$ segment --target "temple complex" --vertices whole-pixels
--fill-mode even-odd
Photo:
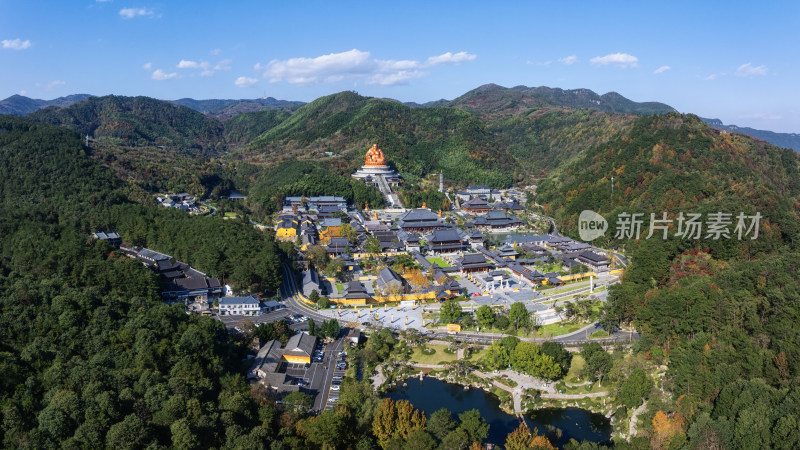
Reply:
[[[364,180],[367,183],[377,185],[379,184],[379,178],[383,178],[389,185],[397,185],[403,181],[394,170],[387,165],[383,152],[374,143],[371,148],[367,151],[364,165],[355,173],[351,176]]]

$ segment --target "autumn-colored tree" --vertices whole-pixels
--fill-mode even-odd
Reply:
[[[548,439],[544,436],[535,436],[532,440],[530,448],[534,450],[555,450],[555,448]]]
[[[378,440],[383,445],[390,440],[394,432],[394,419],[396,415],[395,408],[395,402],[388,398],[383,401],[373,420],[372,429],[374,435]]]
[[[378,410],[373,421],[372,427],[373,433],[378,440],[381,446],[384,447],[393,439],[406,439],[413,430],[425,428],[426,419],[425,414],[414,408],[412,404],[406,400],[402,400],[395,402],[390,399],[385,399]]]
[[[526,450],[535,449],[554,450],[555,448],[546,437],[532,434],[524,424],[520,424],[518,428],[508,435],[505,444],[505,448],[508,450]]]
[[[430,279],[424,275],[420,269],[415,269],[411,268],[406,270],[404,274],[404,278],[410,283],[416,292],[418,292],[427,287],[431,285]]]
[[[684,428],[685,420],[680,413],[673,414],[672,418],[668,417],[665,413],[659,410],[653,418],[652,423],[654,429],[654,433],[651,439],[651,447],[658,449],[667,447],[670,441],[674,436],[684,433]]]
[[[509,434],[505,442],[505,448],[508,450],[527,450],[531,445],[533,440],[533,436],[525,425],[521,423],[518,428]]]

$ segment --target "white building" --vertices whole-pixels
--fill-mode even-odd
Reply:
[[[239,315],[252,316],[260,314],[260,301],[252,296],[246,297],[224,297],[219,299],[219,313],[221,316],[226,315]]]

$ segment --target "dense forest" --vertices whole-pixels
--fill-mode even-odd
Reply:
[[[797,153],[739,135],[715,131],[695,116],[670,113],[649,116],[613,96],[602,99],[620,110],[576,109],[557,101],[565,92],[484,89],[442,107],[416,108],[346,92],[319,99],[294,110],[246,112],[224,122],[172,104],[142,97],[94,97],[62,109],[43,109],[26,118],[0,116],[0,277],[0,363],[4,374],[0,396],[3,446],[17,448],[95,447],[154,448],[464,448],[481,439],[480,417],[424,417],[408,405],[382,402],[367,384],[344,382],[339,407],[315,417],[275,404],[275,399],[243,382],[241,361],[248,340],[230,338],[219,321],[186,315],[180,306],[167,306],[158,300],[158,282],[150,271],[114,249],[86,238],[94,230],[117,230],[126,242],[165,252],[240,289],[273,296],[280,284],[281,251],[269,236],[242,220],[187,216],[184,212],[151,206],[154,191],[185,190],[199,196],[237,189],[249,194],[240,209],[257,219],[268,219],[288,196],[338,195],[359,206],[383,207],[380,192],[349,176],[374,142],[409,183],[399,193],[410,206],[446,207],[446,198],[422,180],[442,170],[449,185],[486,184],[497,187],[536,181],[535,203],[567,234],[577,236],[578,214],[587,209],[598,211],[613,227],[624,212],[646,214],[641,233],[626,240],[610,232],[593,243],[625,250],[631,261],[621,284],[612,287],[601,322],[609,329],[631,323],[643,334],[633,351],[668,367],[662,384],[667,400],[651,399],[639,423],[654,437],[648,442],[632,440],[633,448],[655,443],[664,448],[796,448],[800,443],[797,381],[800,377],[800,335],[795,330],[800,313],[800,249],[800,177]],[[758,239],[679,238],[671,228],[667,239],[646,237],[650,212],[676,219],[678,213],[761,214]],[[371,338],[364,354],[376,358],[396,343],[389,335]],[[88,148],[82,138],[87,132],[93,137]]]
[[[718,448],[795,447],[800,437],[795,424],[798,393],[795,383],[800,375],[800,337],[793,324],[800,315],[800,284],[797,280],[800,236],[798,205],[800,190],[797,153],[750,139],[713,130],[695,116],[672,114],[640,118],[607,142],[591,148],[540,185],[538,199],[544,210],[554,214],[563,230],[577,235],[577,216],[585,208],[601,213],[612,227],[599,244],[625,247],[632,260],[621,284],[612,287],[603,322],[608,326],[631,322],[644,334],[637,348],[669,366],[665,383],[675,402],[657,406],[664,417],[678,418],[684,425],[663,442],[665,447]],[[675,219],[680,212],[708,214],[718,212],[761,214],[758,238],[732,236],[716,239],[704,230],[698,239],[676,237],[675,222],[664,240],[661,231],[648,240],[649,213]],[[635,240],[614,236],[613,227],[622,213],[645,213],[645,224]]]

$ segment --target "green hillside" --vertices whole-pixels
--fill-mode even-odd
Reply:
[[[411,108],[395,101],[363,97],[350,91],[323,97],[301,107],[282,123],[253,141],[247,150],[247,154],[265,161],[295,158],[326,159],[325,152],[341,154],[342,158],[331,163],[348,172],[363,164],[363,156],[372,143],[377,143],[383,150],[387,158],[400,172],[418,176],[443,170],[447,179],[461,184],[478,183],[507,187],[513,179],[508,172],[513,166],[513,160],[507,150],[496,145],[481,120],[461,111],[451,108]]]
[[[740,135],[721,134],[692,115],[668,114],[641,118],[606,142],[590,148],[539,185],[537,199],[545,211],[555,216],[563,231],[577,236],[577,217],[583,209],[599,211],[610,223],[606,238],[597,239],[600,245],[625,247],[631,261],[621,284],[611,287],[608,306],[601,321],[607,328],[631,321],[644,336],[633,348],[667,365],[666,385],[672,401],[659,403],[638,419],[648,424],[657,409],[686,422],[685,431],[673,437],[674,444],[683,443],[692,448],[703,448],[713,440],[727,447],[744,441],[755,447],[781,445],[788,439],[797,443],[797,435],[787,435],[780,411],[796,410],[798,390],[789,384],[800,377],[800,337],[794,324],[800,313],[800,284],[797,280],[800,234],[798,157],[794,152]],[[674,220],[679,212],[707,214],[716,212],[762,214],[757,238],[713,238],[704,227],[700,240],[675,237],[676,227],[672,226],[665,241],[659,233],[647,240],[650,211]],[[613,234],[620,213],[645,213],[640,239],[614,239]],[[736,430],[748,429],[760,436],[757,443]]]
[[[645,115],[667,113],[676,111],[671,107],[659,102],[634,102],[615,92],[599,95],[588,89],[563,90],[558,88],[517,86],[512,88],[507,88],[494,84],[486,84],[466,93],[450,102],[448,106],[461,108],[479,114],[516,111],[547,106],[575,109],[589,109],[612,113]]]
[[[291,114],[285,111],[269,110],[254,112],[248,112],[237,115],[224,123],[224,133],[225,139],[229,146],[236,147],[248,144],[256,138],[272,129],[287,119]]]
[[[106,97],[92,97],[65,108],[45,108],[29,114],[34,120],[68,127],[83,135],[87,134],[94,139],[104,140],[123,145],[154,145],[168,147],[172,150],[194,154],[201,152],[214,152],[222,149],[223,127],[221,123],[196,111],[167,102],[146,97],[104,96]]]

